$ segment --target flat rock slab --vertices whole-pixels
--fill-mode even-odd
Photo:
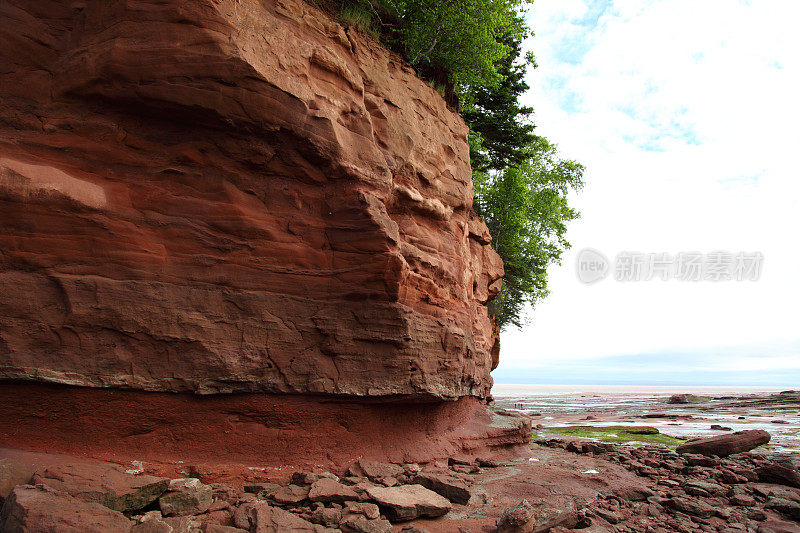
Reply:
[[[354,515],[343,520],[340,526],[342,530],[348,533],[392,533],[394,529],[390,521],[382,519],[369,519],[362,515]]]
[[[769,520],[758,526],[758,533],[800,533],[800,526],[794,523],[774,520]]]
[[[313,483],[308,494],[308,499],[314,502],[333,503],[343,503],[347,501],[359,501],[359,496],[352,488],[332,479],[322,478]]]
[[[200,523],[191,517],[157,517],[142,522],[134,526],[129,533],[198,533],[200,530]]]
[[[633,502],[646,501],[649,497],[653,495],[653,491],[643,485],[641,486],[625,486],[615,491],[615,495],[622,500]]]
[[[408,521],[420,517],[436,518],[445,515],[452,507],[451,502],[442,496],[420,485],[415,484],[393,487],[370,487],[366,492],[384,511],[389,519],[394,522]]]
[[[166,491],[169,485],[169,479],[145,475],[135,475],[127,474],[114,465],[72,464],[50,466],[33,475],[33,483],[46,485],[84,501],[98,503],[116,511],[135,511],[146,507]]]
[[[339,477],[332,473],[328,472],[304,472],[296,472],[292,475],[291,484],[298,485],[310,485],[323,478],[328,478],[339,482]]]
[[[36,533],[47,532],[70,533],[128,533],[133,523],[121,513],[96,503],[87,502],[46,486],[21,485],[16,487],[7,498],[0,515],[0,531],[18,533]]]
[[[286,505],[295,505],[307,499],[309,494],[310,488],[306,486],[292,485],[288,485],[277,490],[270,495],[271,499],[278,503]]]
[[[469,501],[471,494],[468,486],[465,481],[455,477],[442,474],[423,472],[414,477],[414,482],[427,488],[446,498],[453,503],[461,504],[465,504]]]
[[[10,459],[0,459],[0,507],[16,485],[29,484],[34,473],[33,470],[28,467]]]
[[[716,514],[715,508],[698,499],[680,498],[673,498],[665,501],[666,505],[671,508],[689,515],[704,518],[708,518]]]
[[[789,486],[796,488],[800,488],[800,472],[790,463],[778,463],[757,468],[756,471],[759,480],[766,483],[772,483]]]
[[[353,476],[360,477],[365,477],[373,481],[377,481],[386,478],[395,478],[405,473],[405,469],[400,465],[367,460],[362,459],[353,464],[349,469],[349,473]]]
[[[380,511],[378,506],[372,503],[364,502],[346,502],[345,507],[346,511],[353,514],[361,514],[370,519],[377,519],[380,515]]]
[[[726,457],[730,455],[749,451],[760,446],[768,443],[771,437],[768,432],[761,430],[747,430],[714,437],[691,440],[677,447],[676,450],[679,453],[691,453],[712,456]]]
[[[551,509],[543,509],[538,512],[535,525],[531,533],[546,533],[556,528],[572,529],[579,523],[579,516],[576,510]]]
[[[273,507],[266,503],[260,503],[253,506],[249,513],[249,518],[251,526],[250,531],[257,533],[281,533],[290,532],[294,533],[317,532],[317,526],[306,520],[305,520],[294,514],[276,507]]]

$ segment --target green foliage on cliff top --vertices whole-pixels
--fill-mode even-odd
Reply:
[[[547,269],[551,264],[559,262],[562,252],[570,246],[565,237],[567,222],[576,218],[579,213],[569,206],[567,196],[570,190],[581,188],[583,167],[572,161],[561,160],[555,147],[542,137],[536,137],[532,145],[532,154],[521,163],[493,173],[473,172],[475,184],[475,209],[485,220],[493,237],[492,244],[504,262],[505,274],[501,292],[488,306],[502,328],[506,324],[523,325],[525,305],[534,305],[548,294]]]
[[[525,33],[524,23],[518,12],[526,0],[341,0],[340,15],[344,21],[379,36],[386,45],[403,55],[419,72],[422,77],[431,80],[443,91],[466,94],[474,87],[495,84],[501,80],[496,68],[496,62],[507,56],[509,51],[504,39],[508,35]]]
[[[578,213],[568,205],[568,194],[582,187],[583,167],[578,163],[560,158],[554,144],[534,133],[533,108],[520,104],[520,98],[529,88],[525,80],[526,73],[536,66],[533,57],[522,53],[522,42],[530,33],[521,10],[530,2],[522,0],[342,0],[341,15],[344,20],[376,34],[391,48],[403,55],[417,70],[420,76],[432,82],[452,107],[458,108],[470,129],[470,149],[475,187],[475,209],[485,220],[493,237],[492,244],[503,260],[506,271],[501,292],[488,308],[501,327],[511,324],[523,325],[526,306],[534,305],[547,294],[547,267],[560,261],[562,252],[570,246],[566,238],[566,223],[578,217]]]
[[[521,326],[525,319],[526,306],[533,306],[548,294],[547,267],[560,261],[562,254],[570,245],[566,238],[566,224],[580,215],[568,203],[569,192],[579,190],[583,185],[583,165],[559,157],[556,146],[543,137],[535,134],[532,120],[533,108],[520,104],[520,98],[529,88],[524,78],[528,69],[536,67],[532,57],[522,57],[522,40],[525,34],[512,34],[504,38],[510,54],[496,63],[496,69],[501,78],[499,84],[475,87],[461,113],[470,128],[470,147],[475,189],[474,210],[485,219],[493,238],[493,246],[504,261],[505,273],[501,293],[488,306],[501,327],[511,324]]]

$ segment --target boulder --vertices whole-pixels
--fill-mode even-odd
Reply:
[[[322,478],[313,483],[308,494],[308,499],[314,502],[332,503],[330,502],[342,503],[349,501],[359,501],[359,495],[352,488],[332,479],[326,478]]]
[[[201,483],[199,479],[195,478],[181,478],[171,480],[169,484],[169,490],[159,498],[159,506],[161,511],[165,516],[176,515],[194,515],[207,511],[212,502],[212,490],[211,486]]]
[[[709,401],[708,398],[691,394],[677,394],[670,397],[667,402],[669,404],[686,404],[701,403]]]
[[[653,495],[653,491],[644,486],[624,486],[614,491],[614,493],[620,500],[634,502],[645,501]]]
[[[730,455],[749,451],[760,446],[768,443],[771,437],[768,432],[761,430],[747,430],[719,436],[691,440],[677,447],[676,451],[682,454],[689,453],[713,456],[726,457]]]
[[[216,500],[224,501],[233,506],[235,506],[239,501],[242,495],[242,492],[228,485],[220,483],[211,483],[213,499]],[[280,487],[280,485],[275,485],[276,489]],[[261,485],[273,485],[271,484],[258,484]],[[244,484],[246,488],[249,484]],[[245,491],[245,494],[250,494]]]
[[[340,481],[339,477],[332,473],[328,472],[316,473],[318,472],[296,472],[292,474],[291,483],[297,485],[310,485],[319,480],[325,478],[331,479],[335,481]]]
[[[233,525],[242,529],[249,530],[251,526],[251,514],[256,505],[264,502],[258,501],[249,501],[241,504],[235,509],[233,516]]]
[[[270,498],[277,503],[285,505],[295,505],[307,499],[310,491],[310,487],[290,484],[277,490],[270,495]]]
[[[523,499],[520,503],[505,510],[502,514],[498,522],[497,533],[528,533],[532,531],[535,526],[536,518],[533,507],[528,501]]]
[[[319,524],[327,527],[336,528],[342,520],[342,510],[336,508],[320,506],[313,511],[308,519],[310,521],[315,524]]]
[[[79,499],[44,485],[19,485],[13,489],[4,503],[0,517],[0,530],[4,533],[126,533],[130,531],[133,523],[121,513],[100,504]]]
[[[401,466],[396,464],[365,460],[362,459],[351,465],[348,471],[350,475],[358,477],[366,477],[372,481],[377,482],[385,478],[395,478],[404,474],[406,470]]]
[[[720,466],[720,460],[716,458],[696,454],[686,453],[684,455],[687,465],[692,466],[715,467]]]
[[[563,528],[567,530],[575,528],[579,523],[581,519],[579,513],[574,510],[550,509],[545,509],[538,512],[536,521],[532,533],[545,533],[558,528]]]
[[[735,494],[728,499],[730,504],[735,506],[746,507],[755,506],[756,502],[755,498],[747,494]]]
[[[32,469],[13,460],[9,459],[0,459],[0,507],[16,485],[29,484],[34,473]]]
[[[703,518],[713,517],[716,512],[715,508],[708,504],[698,499],[680,498],[670,498],[664,502],[668,507],[692,516]]]
[[[393,533],[393,528],[391,522],[384,519],[369,519],[362,515],[353,515],[344,519],[340,526],[341,530],[345,533]]]
[[[788,463],[776,463],[760,467],[755,470],[759,480],[764,483],[771,483],[800,488],[800,473],[792,464]]]
[[[346,511],[353,514],[361,514],[365,516],[369,519],[377,519],[380,515],[379,507],[375,504],[366,502],[346,502],[345,507]]]
[[[421,485],[433,491],[454,503],[461,504],[465,504],[469,501],[471,494],[466,482],[460,479],[442,474],[427,472],[422,472],[414,477],[414,483]]]
[[[728,488],[722,485],[709,482],[692,480],[684,482],[683,486],[685,491],[689,494],[696,496],[707,497],[716,496],[721,494],[727,492]]]
[[[197,517],[187,516],[177,516],[173,517],[166,517],[162,520],[172,528],[172,533],[200,533],[201,529],[200,523]]]
[[[366,490],[370,498],[377,503],[392,522],[399,522],[412,520],[418,517],[436,518],[445,515],[452,507],[450,501],[436,493],[420,485],[413,484],[394,487],[373,487]]]
[[[611,524],[618,524],[621,520],[620,516],[617,512],[600,508],[594,512],[601,518]]]
[[[131,528],[130,533],[173,533],[173,528],[160,518],[158,519],[149,520],[135,525]]]
[[[376,484],[366,479],[362,479],[355,484],[351,487],[362,497],[359,499],[363,500],[368,499],[368,497],[365,492],[370,488],[377,486]]]
[[[496,460],[491,458],[485,458],[479,457],[475,459],[478,465],[478,466],[486,468],[497,468],[503,466],[503,464]]]
[[[776,484],[755,483],[750,486],[755,494],[765,498],[782,498],[800,502],[800,490]]]
[[[794,523],[775,520],[771,520],[764,522],[758,526],[758,533],[800,533],[800,525]]]
[[[784,515],[791,518],[796,521],[800,521],[800,503],[792,500],[780,498],[771,498],[766,502],[765,507],[779,512]]]
[[[48,467],[36,473],[33,477],[33,484],[43,484],[82,500],[101,504],[113,510],[124,512],[140,510],[152,503],[168,489],[170,479],[145,475],[129,475],[116,465],[102,464],[65,464]]]
[[[157,517],[151,518],[133,526],[130,533],[200,533],[201,529],[201,523],[193,517],[185,516],[179,517]]]
[[[256,503],[250,510],[248,515],[250,526],[249,531],[252,533],[283,533],[290,532],[294,533],[317,532],[317,526],[309,521],[305,520],[294,514],[266,503]]]

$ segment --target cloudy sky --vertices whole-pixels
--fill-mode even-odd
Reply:
[[[536,0],[529,16],[537,35],[527,43],[536,55],[539,67],[531,76],[527,103],[535,107],[538,132],[558,144],[563,155],[584,163],[586,188],[573,199],[583,217],[571,225],[568,236],[574,247],[550,274],[551,295],[530,314],[530,324],[520,331],[511,328],[502,335],[501,365],[494,373],[496,381],[508,383],[772,384],[800,386],[800,239],[796,236],[800,228],[800,33],[800,2],[761,0],[624,0],[620,1]],[[613,260],[621,253],[715,252],[760,252],[763,256],[759,281],[615,281]],[[607,278],[587,286],[576,275],[576,257],[583,248],[593,248],[608,257],[612,268]]]

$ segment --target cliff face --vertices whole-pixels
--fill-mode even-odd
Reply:
[[[433,398],[486,397],[491,386],[490,370],[497,364],[497,339],[484,305],[499,289],[503,265],[489,245],[488,231],[471,210],[472,188],[465,125],[430,87],[377,43],[343,28],[323,12],[299,0],[88,0],[84,1],[8,0],[0,3],[0,201],[0,374],[3,378],[158,391],[300,393]]]

